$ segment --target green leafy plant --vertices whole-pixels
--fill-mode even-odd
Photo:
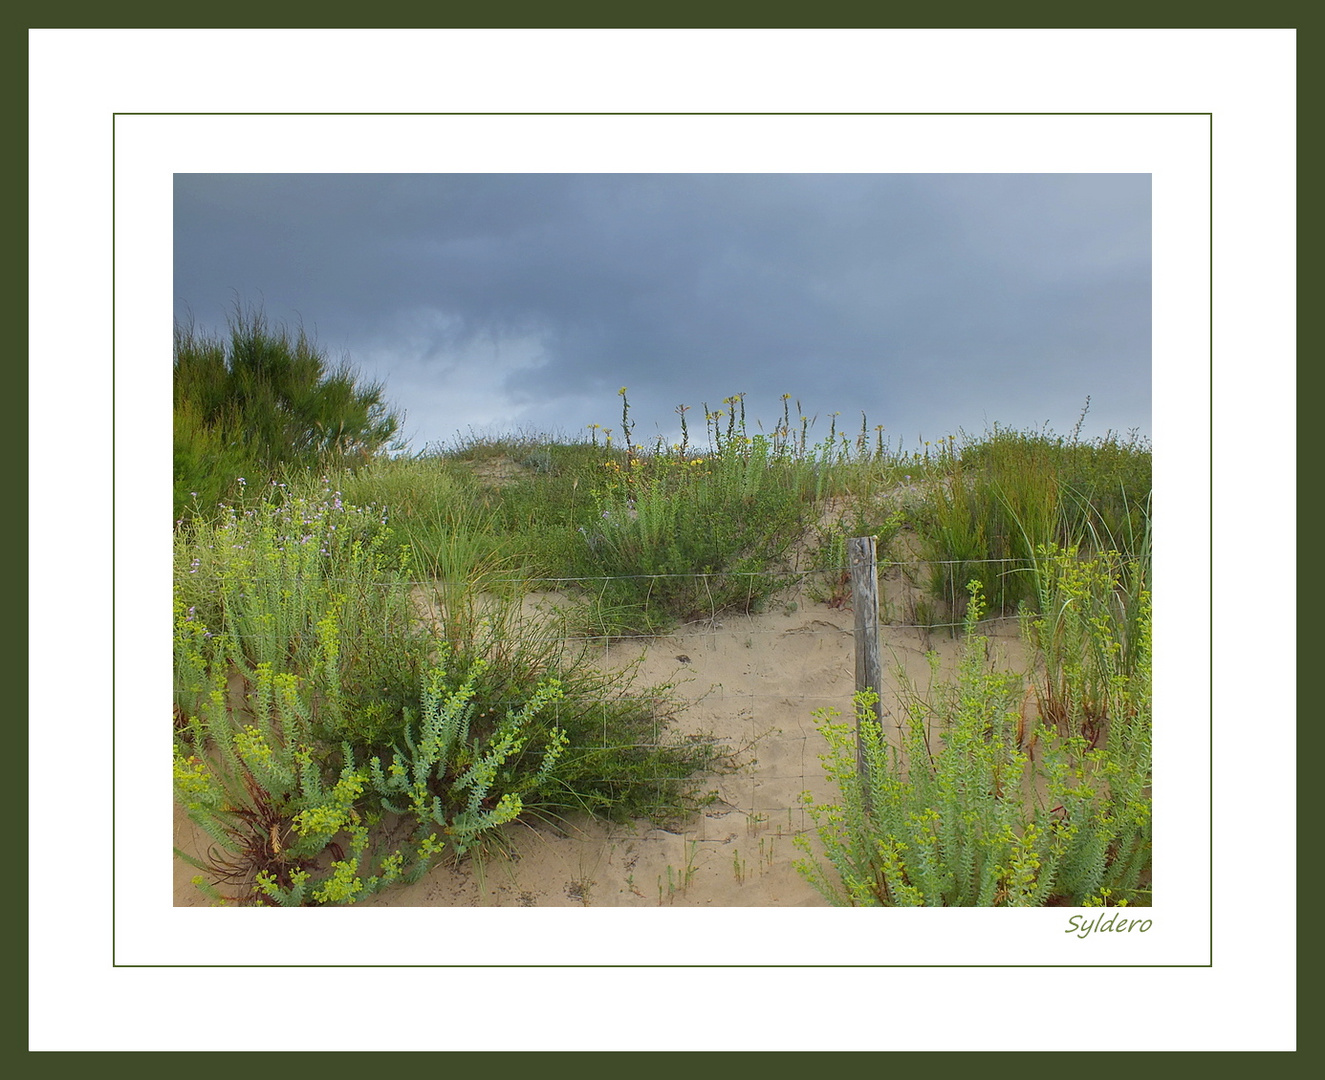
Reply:
[[[876,719],[873,691],[856,695],[857,731],[837,721],[835,710],[819,710],[815,718],[829,746],[822,761],[840,793],[840,803],[818,804],[805,795],[830,872],[813,853],[808,839],[797,839],[809,857],[796,863],[799,871],[834,904],[902,906],[1037,906],[1052,903],[1083,903],[1106,888],[1123,898],[1143,896],[1148,883],[1150,847],[1149,698],[1140,692],[1149,667],[1138,668],[1130,693],[1128,730],[1115,730],[1104,745],[1092,745],[1082,734],[1064,733],[1038,716],[1026,720],[1021,677],[990,666],[986,640],[976,633],[984,598],[973,581],[956,681],[926,696],[904,684],[904,711],[895,742]],[[862,772],[856,756],[858,739],[866,767]]]
[[[382,857],[371,847],[368,826],[370,811],[363,798],[369,774],[345,744],[339,770],[329,763],[313,735],[308,688],[295,676],[259,663],[247,690],[235,693],[222,662],[228,646],[222,635],[203,640],[190,628],[184,634],[194,642],[180,662],[190,685],[200,690],[195,710],[179,717],[174,757],[175,796],[190,818],[213,842],[206,856],[175,853],[205,873],[193,880],[213,900],[235,903],[350,903],[399,879],[418,879],[442,847],[434,834],[420,838]]]
[[[475,667],[457,683],[442,666],[430,671],[420,693],[421,713],[408,715],[403,742],[385,767],[378,756],[358,765],[352,746],[341,743],[337,774],[314,736],[308,690],[294,675],[275,673],[264,662],[257,669],[251,691],[237,700],[216,668],[194,671],[195,683],[210,683],[197,711],[186,717],[175,750],[175,794],[193,821],[214,841],[212,853],[204,860],[181,855],[212,876],[198,880],[205,893],[219,900],[218,884],[236,888],[228,900],[286,905],[351,903],[399,880],[416,880],[445,846],[458,856],[470,850],[485,832],[516,818],[523,808],[522,795],[535,792],[550,776],[567,743],[565,733],[553,725],[537,750],[537,766],[522,771],[512,764],[530,750],[535,718],[561,698],[561,686],[550,680],[522,708],[512,710],[490,730],[478,731],[472,723]],[[386,811],[410,821],[410,839],[383,857],[377,850],[371,827]]]
[[[545,783],[569,741],[564,731],[555,726],[545,730],[537,768],[520,773],[512,767],[512,761],[525,753],[534,734],[536,719],[563,697],[560,682],[548,679],[517,709],[510,709],[491,731],[471,734],[476,680],[485,664],[477,660],[457,684],[442,665],[429,672],[422,692],[420,716],[407,715],[402,747],[396,747],[386,768],[376,756],[368,765],[373,787],[387,810],[416,819],[420,831],[439,827],[459,854],[469,849],[481,833],[515,819],[523,809],[522,796],[536,792]]]

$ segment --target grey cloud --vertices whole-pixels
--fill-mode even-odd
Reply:
[[[498,376],[509,413],[547,427],[577,428],[613,412],[615,388],[627,384],[642,418],[660,431],[674,424],[673,408],[743,391],[770,402],[762,414],[771,422],[783,391],[811,400],[814,412],[864,410],[904,435],[982,422],[1071,424],[1089,392],[1110,426],[1149,428],[1150,194],[1147,176],[529,175],[494,176],[181,176],[176,183],[176,293],[204,323],[220,322],[232,288],[245,300],[263,299],[270,315],[302,318],[330,348],[391,365],[373,376],[420,386],[432,375],[459,384],[495,373],[474,371],[477,342],[519,341],[525,358],[536,341],[538,358]],[[413,425],[433,441],[477,418],[413,415]],[[562,415],[601,394],[601,414]]]

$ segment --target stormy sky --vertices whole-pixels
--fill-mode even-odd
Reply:
[[[702,406],[744,392],[751,428],[778,422],[785,393],[816,421],[811,435],[825,436],[833,413],[840,431],[883,425],[885,440],[906,450],[959,429],[976,436],[993,425],[1070,433],[1090,397],[1083,434],[1151,432],[1151,187],[1149,174],[398,174],[176,174],[174,189],[175,317],[209,333],[223,331],[236,303],[261,306],[270,322],[304,327],[334,363],[347,359],[365,378],[382,382],[414,451],[469,435],[546,432],[580,439],[591,422],[620,430],[620,386],[628,387],[637,441],[678,436],[677,405],[690,405],[691,436],[703,431]]]

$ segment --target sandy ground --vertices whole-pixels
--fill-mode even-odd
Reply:
[[[606,668],[625,668],[638,659],[640,686],[672,681],[686,706],[673,724],[674,731],[709,734],[742,751],[740,770],[710,780],[718,799],[673,832],[641,822],[627,827],[588,820],[568,823],[561,829],[518,822],[503,828],[505,853],[436,868],[415,885],[396,887],[360,902],[359,906],[822,906],[828,902],[803,879],[793,864],[805,855],[792,844],[797,834],[813,835],[813,823],[800,801],[807,790],[817,802],[831,801],[837,792],[825,779],[818,756],[826,749],[811,714],[823,706],[849,713],[854,685],[853,612],[800,596],[785,598],[764,614],[731,616],[684,626],[670,636],[601,649],[598,659]],[[885,625],[881,637],[886,679],[899,664],[923,687],[930,676],[924,652],[932,647],[951,665],[957,645],[944,634]],[[189,883],[196,870],[175,859],[175,906],[200,906],[209,902]],[[1015,663],[1020,654],[1015,621],[990,626],[992,646]],[[201,835],[176,806],[175,845],[197,854]],[[881,581],[884,609],[900,610],[902,582]]]

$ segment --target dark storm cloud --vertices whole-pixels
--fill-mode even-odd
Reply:
[[[868,417],[904,439],[991,424],[1070,427],[1089,393],[1096,428],[1149,429],[1150,303],[1150,184],[1143,175],[517,175],[188,175],[176,181],[176,302],[205,326],[221,326],[232,296],[263,303],[270,318],[302,321],[325,347],[387,382],[388,395],[407,409],[416,439],[439,441],[468,425],[509,422],[574,432],[614,416],[616,388],[628,384],[642,434],[675,428],[674,407],[745,392],[757,414],[772,422],[784,391],[804,400],[807,411]]]

